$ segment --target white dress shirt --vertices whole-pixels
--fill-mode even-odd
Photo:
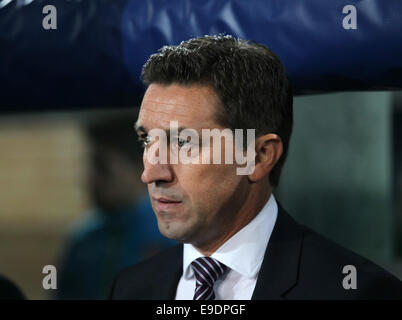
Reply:
[[[258,276],[268,243],[270,237],[276,221],[278,212],[278,206],[272,193],[269,199],[263,208],[253,220],[234,235],[213,253],[211,257],[226,265],[230,270],[214,283],[215,300],[250,300],[254,291]],[[183,272],[178,285],[175,300],[192,300],[194,295],[196,282],[194,273],[191,267],[191,262],[196,259],[203,256],[201,253],[190,244],[184,244],[183,253]]]

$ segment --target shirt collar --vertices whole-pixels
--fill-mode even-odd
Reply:
[[[253,220],[234,235],[215,251],[211,256],[220,262],[244,276],[250,278],[256,277],[260,269],[270,237],[276,221],[278,212],[278,206],[272,193],[269,199],[263,208]],[[190,266],[191,262],[196,259],[203,256],[199,251],[190,244],[184,244],[183,249],[183,263],[184,277],[190,280],[193,276],[193,272]]]

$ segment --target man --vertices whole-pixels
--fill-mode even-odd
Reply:
[[[140,179],[142,168],[142,150],[139,143],[135,141],[135,134],[132,129],[132,124],[137,115],[131,112],[127,114],[115,115],[99,118],[89,124],[86,131],[90,147],[88,173],[88,189],[94,207],[75,227],[70,235],[62,258],[59,276],[60,282],[56,293],[58,299],[107,299],[114,275],[125,267],[137,263],[161,250],[170,247],[175,242],[162,236],[159,232],[149,199],[144,195],[146,191]]]
[[[347,299],[402,299],[402,285],[400,281],[373,263],[329,241],[293,220],[276,200],[272,192],[279,182],[280,173],[288,151],[292,125],[292,99],[291,88],[279,58],[263,45],[236,39],[230,36],[206,36],[186,41],[177,46],[164,47],[150,58],[143,68],[143,79],[147,86],[136,125],[139,136],[144,142],[144,170],[141,180],[148,185],[148,190],[161,233],[182,243],[140,264],[122,271],[115,280],[111,293],[112,299]],[[150,134],[157,129],[168,131],[175,120],[181,129],[191,128],[199,133],[206,129],[255,129],[254,154],[254,168],[246,175],[237,175],[238,163],[187,163],[171,161],[174,153],[169,153],[169,162],[155,161],[163,151],[163,135]],[[199,158],[211,157],[211,149],[219,149],[223,155],[231,145],[204,145],[204,141],[199,144]],[[169,149],[184,148],[191,141],[170,136]]]

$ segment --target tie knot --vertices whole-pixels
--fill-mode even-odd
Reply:
[[[203,286],[213,287],[216,280],[223,275],[227,268],[227,266],[214,259],[210,257],[201,257],[194,260],[191,264],[193,270],[196,278],[197,284]]]

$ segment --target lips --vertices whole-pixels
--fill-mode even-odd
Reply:
[[[153,197],[154,200],[158,202],[165,203],[181,203],[181,201],[176,200],[163,197]]]
[[[174,199],[163,197],[153,197],[154,200],[156,205],[159,210],[166,210],[175,208],[181,205],[183,201],[179,201]]]

